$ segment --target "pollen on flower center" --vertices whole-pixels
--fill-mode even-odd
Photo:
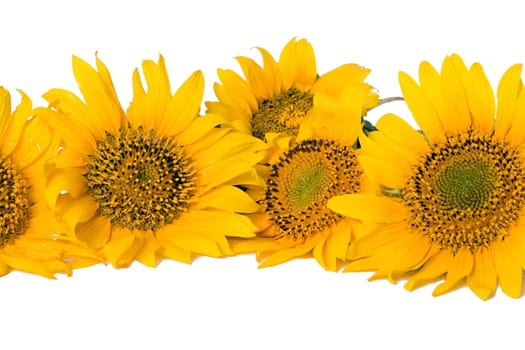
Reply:
[[[282,156],[277,163],[273,165],[269,176],[263,206],[276,228],[276,238],[296,240],[304,240],[321,232],[328,227],[342,219],[341,215],[331,211],[326,207],[326,203],[332,196],[359,192],[362,172],[352,148],[327,140],[305,140],[295,145]]]
[[[97,150],[90,158],[85,176],[87,180],[88,192],[99,204],[98,213],[109,218],[112,224],[123,228],[155,231],[167,224],[171,223],[190,207],[196,186],[195,172],[192,166],[192,161],[185,155],[183,147],[175,144],[170,138],[158,136],[154,130],[145,131],[140,126],[137,130],[130,128],[121,131],[117,136],[107,133],[106,138],[97,142]]]
[[[434,145],[430,153],[422,157],[413,174],[409,178],[401,195],[412,212],[409,221],[413,230],[420,232],[443,248],[451,249],[453,253],[465,246],[472,251],[489,246],[491,242],[503,239],[510,226],[515,223],[525,203],[525,174],[518,150],[506,143],[494,140],[489,136],[473,132],[458,136],[449,136],[443,144]]]
[[[252,120],[252,132],[255,137],[264,140],[266,132],[283,132],[292,135],[296,135],[298,131],[301,122],[307,113],[313,106],[313,95],[307,92],[302,92],[296,88],[292,88],[281,92],[273,98],[264,100],[260,103],[257,111],[253,113]]]
[[[13,244],[18,237],[25,233],[29,225],[31,218],[31,208],[32,202],[30,198],[30,187],[26,180],[18,171],[13,161],[9,158],[0,159],[0,218],[1,222],[0,231],[0,249],[9,244]]]
[[[436,175],[435,185],[436,193],[441,196],[443,208],[456,208],[464,210],[469,209],[479,209],[491,196],[495,186],[493,170],[487,160],[477,155],[472,156],[464,155],[463,156],[451,157],[447,165],[444,165],[442,170]]]
[[[288,171],[287,176],[283,177],[285,195],[288,200],[288,204],[291,210],[295,212],[305,210],[312,203],[322,200],[326,188],[330,185],[331,175],[330,171],[325,168],[322,161],[312,159],[313,163],[304,163]]]

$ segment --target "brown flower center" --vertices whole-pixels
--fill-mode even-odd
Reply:
[[[430,153],[422,157],[413,174],[408,180],[406,188],[401,193],[411,212],[410,223],[413,230],[420,232],[442,248],[451,249],[455,254],[461,247],[467,247],[473,252],[479,248],[489,246],[491,242],[503,239],[519,216],[525,202],[525,175],[519,151],[507,143],[494,140],[489,136],[471,132],[465,135],[451,136],[442,144],[433,145]]]
[[[9,244],[13,244],[18,237],[24,234],[28,227],[31,219],[31,207],[32,203],[30,197],[30,187],[27,181],[18,171],[13,161],[9,158],[0,159],[0,249]]]
[[[123,228],[155,231],[167,224],[171,223],[190,207],[196,186],[195,175],[191,160],[185,155],[183,147],[175,144],[171,138],[158,136],[154,130],[145,131],[140,127],[136,129],[121,130],[118,136],[107,133],[106,138],[97,142],[97,150],[90,158],[85,176],[88,183],[88,192],[99,204],[98,213],[109,218],[112,224]]]
[[[273,165],[269,176],[263,206],[277,230],[276,238],[294,240],[304,240],[323,231],[344,217],[330,210],[326,206],[327,201],[334,196],[338,195],[355,193],[359,191],[362,171],[352,148],[327,140],[305,140],[295,145],[282,156],[277,163]]]
[[[257,111],[253,113],[252,120],[252,132],[254,136],[264,141],[266,133],[271,132],[283,132],[289,135],[296,135],[298,131],[300,124],[307,113],[313,106],[313,95],[306,92],[302,92],[296,88],[292,88],[281,92],[273,98],[264,100],[260,103]]]

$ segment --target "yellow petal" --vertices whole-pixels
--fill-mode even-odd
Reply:
[[[232,129],[225,127],[217,128],[216,125],[210,125],[206,123],[200,126],[204,128],[209,128],[206,135],[201,135],[200,139],[193,140],[190,144],[185,144],[185,151],[190,157],[196,161],[200,161],[200,154],[203,154],[201,167],[206,167],[209,156],[205,153],[221,140],[224,136],[232,131]],[[209,122],[214,124],[218,120],[211,115],[207,115],[203,117],[200,117],[195,121],[191,124],[198,124],[199,121],[205,120],[209,120]],[[179,141],[181,135],[185,135],[187,133],[184,133],[175,138]]]
[[[283,81],[283,88],[288,89],[294,86],[302,91],[306,91],[310,89],[314,82],[317,74],[315,57],[313,48],[305,39],[301,39],[297,42],[295,38],[288,42],[281,52],[278,65],[282,73]]]
[[[232,130],[229,132],[224,132],[223,127],[216,133],[220,135],[220,139],[218,139],[209,147],[204,148],[199,152],[191,155],[203,170],[207,171],[211,168],[216,166],[223,161],[235,156],[251,153],[266,146],[261,141],[249,135],[244,134]],[[211,132],[209,136],[213,138],[215,133]],[[249,171],[248,167],[245,171]],[[194,150],[193,146],[191,149]]]
[[[327,252],[327,256],[331,257],[332,256],[336,258],[341,260],[345,260],[347,254],[348,248],[352,235],[352,220],[345,219],[340,221],[335,225],[331,227],[331,232],[326,242],[325,247]]]
[[[42,234],[47,238],[50,232],[60,233],[65,231],[62,223],[58,222],[56,218],[55,213],[42,201],[37,201],[31,208],[31,219],[27,233],[28,232],[33,232],[38,235]],[[72,231],[70,235],[73,235]]]
[[[494,94],[490,84],[484,72],[482,66],[478,63],[473,64],[466,77],[465,82],[465,87],[468,99],[469,107],[471,112],[474,129],[479,130],[485,133],[491,133],[494,128],[495,108]]]
[[[336,96],[340,94],[349,85],[362,83],[370,72],[370,70],[356,64],[344,64],[324,74],[316,80],[311,90],[311,94],[316,94],[319,92],[325,94]]]
[[[103,246],[104,252],[110,263],[116,268],[122,268],[127,267],[131,264],[142,247],[144,239],[142,234],[133,232],[128,229],[116,227],[112,227],[111,240]]]
[[[201,209],[209,207],[240,213],[252,213],[258,210],[258,206],[251,197],[239,188],[231,186],[221,186],[210,191],[204,195],[200,196],[199,201],[196,205],[195,209]]]
[[[440,142],[444,140],[444,130],[441,124],[441,122],[433,106],[431,101],[423,92],[413,79],[404,72],[399,72],[399,81],[405,100],[417,123],[421,128],[424,134],[429,140],[432,143]]]
[[[515,109],[515,114],[509,129],[508,132],[508,137],[510,141],[513,145],[522,146],[525,142],[525,89],[521,89],[521,90],[517,99]]]
[[[416,164],[420,161],[421,155],[413,150],[399,144],[394,141],[386,134],[380,131],[374,131],[369,133],[369,138],[375,142],[385,155],[383,155],[383,158],[390,159],[390,163],[397,165],[401,168],[406,169],[410,169]]]
[[[453,55],[444,59],[441,75],[441,85],[445,109],[443,113],[439,115],[444,132],[448,134],[458,134],[468,131],[471,125],[470,113],[466,94],[463,85],[463,75],[465,71],[464,65],[459,56]]]
[[[285,248],[276,252],[272,254],[261,263],[258,267],[263,268],[278,265],[291,260],[295,258],[301,257],[310,252],[313,248],[318,243],[320,239],[318,237],[317,239],[313,238],[297,246],[289,248]]]
[[[269,52],[262,48],[258,47],[258,49],[263,59],[263,64],[264,70],[266,77],[266,82],[270,87],[270,91],[278,92],[282,90],[282,79],[280,71],[278,66],[276,62]]]
[[[239,63],[248,83],[251,88],[254,95],[259,101],[264,99],[271,98],[278,91],[272,91],[271,87],[272,85],[267,79],[266,75],[263,69],[253,60],[249,58],[240,56],[236,58]]]
[[[88,161],[88,157],[84,156],[80,153],[68,147],[64,147],[64,148],[60,150],[56,159],[56,163],[55,164],[57,168],[78,168],[85,167]]]
[[[350,194],[348,195],[336,196],[330,199],[327,204],[328,208],[340,214],[360,220],[382,223],[394,223],[403,221],[409,214],[408,209],[402,204],[391,199],[364,194]]]
[[[101,79],[106,85],[108,88],[108,93],[114,101],[118,100],[116,92],[110,75],[109,71],[104,63],[97,56],[96,59],[96,65],[99,75]]]
[[[441,76],[433,66],[428,62],[425,61],[420,64],[419,71],[419,76],[421,88],[422,92],[428,97],[439,118],[442,115],[446,114],[448,110],[447,101],[444,99],[441,81]]]
[[[34,118],[27,124],[16,147],[12,153],[19,169],[23,169],[29,166],[34,162],[38,160],[40,161],[39,167],[42,167],[44,159],[41,158],[43,154],[51,144],[54,136],[51,129],[42,120]]]
[[[216,127],[223,123],[224,119],[218,115],[213,114],[211,115],[206,115],[202,117],[195,118],[192,122],[184,131],[177,135],[175,139],[177,143],[182,145],[186,145],[194,143],[207,136],[207,134],[212,133],[219,132],[220,129],[216,129]]]
[[[142,67],[147,86],[146,96],[147,100],[145,108],[155,117],[150,119],[159,121],[163,118],[167,103],[171,96],[171,88],[164,59],[162,55],[159,55],[158,63],[151,60],[144,60],[142,63]],[[162,129],[157,122],[156,129]]]
[[[132,125],[137,126],[144,125],[142,126],[148,125],[149,121],[151,117],[148,113],[148,109],[141,107],[145,105],[146,97],[146,92],[143,85],[138,69],[136,68],[133,72],[132,78],[133,92],[133,99],[130,105],[127,110],[127,115],[128,119]]]
[[[354,241],[350,245],[347,254],[347,259],[352,260],[372,255],[372,254],[383,246],[386,246],[394,242],[406,230],[404,222],[383,225]]]
[[[466,248],[461,248],[456,254],[453,259],[450,263],[449,267],[445,281],[440,284],[434,289],[433,294],[435,296],[441,295],[449,291],[458,285],[459,282],[463,280],[466,276],[470,274],[473,268],[474,263],[474,259],[470,250]]]
[[[17,239],[15,244],[9,247],[10,252],[21,257],[25,257],[36,260],[46,260],[59,258],[61,254],[61,249],[60,244],[55,241],[53,233],[43,228],[39,228],[38,236],[35,232],[27,233]]]
[[[221,160],[201,170],[199,174],[202,181],[202,191],[205,192],[212,188],[229,182],[235,177],[248,171],[255,166],[258,162],[262,160],[263,154],[260,154],[248,152],[232,155],[229,158]]]
[[[68,266],[71,269],[76,269],[88,267],[98,264],[102,262],[102,258],[98,257],[99,258],[94,258],[89,256],[75,255],[70,257],[66,257]]]
[[[497,102],[495,133],[494,134],[498,139],[503,140],[507,132],[511,127],[515,113],[516,101],[522,89],[521,75],[522,69],[522,64],[515,64],[506,71],[500,81],[497,92]]]
[[[66,191],[74,198],[77,198],[81,195],[85,194],[87,189],[87,181],[83,174],[86,169],[70,168],[66,170],[61,169],[54,172],[49,176],[46,191],[46,198],[51,204],[61,192]]]
[[[2,155],[3,157],[7,157],[17,146],[23,130],[28,123],[27,119],[31,116],[32,110],[32,105],[31,101],[27,95],[20,91],[22,97],[22,101],[13,114],[1,122],[6,124],[3,125],[2,139],[0,143]]]
[[[56,210],[60,213],[61,220],[67,225],[70,230],[74,230],[77,224],[81,222],[85,222],[91,219],[95,214],[99,204],[88,195],[84,195],[77,198],[73,198],[66,194],[60,196],[57,202]]]
[[[77,224],[76,229],[76,236],[81,240],[87,243],[91,247],[95,249],[100,249],[109,240],[111,231],[111,225],[109,219],[102,216],[98,216],[88,221]]]
[[[228,70],[218,69],[217,73],[222,85],[215,83],[214,88],[215,93],[220,102],[230,106],[251,117],[252,113],[257,110],[258,106],[257,100],[246,81],[245,81],[236,73],[232,70]],[[280,89],[275,89],[275,91],[280,91]],[[209,106],[207,102],[206,106]]]
[[[98,117],[98,115],[90,116],[86,106],[76,95],[69,91],[62,89],[51,89],[42,96],[49,102],[51,106],[55,108],[69,120],[73,124],[85,132],[87,130],[89,134],[92,134],[95,139],[103,139],[105,136],[105,132],[112,129],[111,123],[107,120]]]
[[[523,273],[522,269],[516,260],[512,256],[512,254],[507,245],[503,242],[496,242],[491,245],[490,250],[493,260],[495,269],[499,283],[504,293],[513,298],[520,298],[522,294],[522,285]]]
[[[309,138],[313,136],[319,138],[329,138],[344,144],[353,146],[361,129],[361,119],[364,102],[370,90],[363,84],[354,84],[339,92],[337,97],[318,92],[314,97],[314,105],[310,112],[304,120],[300,128],[298,139],[302,139]],[[302,129],[312,129],[310,133]]]
[[[222,257],[223,254],[214,240],[205,237],[192,227],[178,223],[173,225],[168,225],[158,231],[156,234],[160,244],[163,245],[167,242],[184,250],[201,255],[213,257]]]
[[[70,147],[77,152],[84,155],[93,154],[96,149],[96,141],[92,134],[86,131],[86,129],[71,120],[68,115],[45,108],[37,108],[35,111],[35,115],[39,118],[41,118],[52,127],[59,136],[64,140],[68,147]]]
[[[4,131],[5,133],[5,128],[9,119],[11,116],[11,99],[9,91],[5,89],[2,87],[0,87],[0,137],[3,137]]]
[[[178,239],[177,232],[183,232],[188,236],[180,238],[192,244],[200,242],[199,247],[195,247],[195,252],[203,255],[216,256],[233,255],[227,237],[254,237],[255,225],[246,217],[238,214],[209,209],[207,210],[193,210],[182,217],[172,225],[167,225],[164,230],[157,231],[157,237],[163,237],[167,239]],[[193,251],[190,245],[184,245],[185,248]]]
[[[373,132],[369,133],[367,137],[362,131],[360,131],[359,138],[359,143],[361,147],[360,154],[361,154],[367,157],[371,157],[386,163],[390,164],[390,166],[395,166],[401,169],[406,167],[406,169],[411,168],[412,162],[407,162],[406,158],[399,154],[393,149],[388,148],[390,147],[385,147],[384,142],[381,143],[377,142],[377,134],[383,133],[381,131]],[[384,134],[381,141],[385,141],[386,138]],[[411,152],[408,150],[406,150],[401,153]],[[396,150],[402,149],[399,145]]]
[[[410,271],[420,264],[423,259],[430,248],[429,240],[417,233],[407,232],[400,232],[395,239],[391,241],[388,245],[382,245],[368,257],[353,261],[346,266],[344,270],[346,272],[357,271],[376,270],[378,271],[369,279],[372,280],[379,278],[388,278],[391,282],[395,282],[393,275]],[[399,252],[403,252],[401,255]]]
[[[9,267],[2,259],[2,255],[0,255],[0,277],[5,275],[9,273],[10,272],[10,268]]]
[[[338,261],[343,261],[345,260],[352,232],[352,228],[349,220],[342,220],[338,223],[330,228],[330,232],[323,245],[323,250],[324,262],[326,266],[325,269],[331,271],[335,271],[339,268]],[[315,256],[315,250],[319,244],[314,249],[314,258]]]
[[[60,236],[60,241],[64,242],[63,246],[63,250],[64,259],[70,269],[75,269],[87,267],[103,262],[104,260],[101,253],[89,248],[85,245],[80,243],[80,242],[69,240],[69,238],[63,239],[67,236]]]
[[[136,259],[143,264],[150,267],[156,267],[158,263],[157,252],[161,246],[150,230],[145,233],[145,238],[144,243],[141,250],[137,254]]]
[[[194,210],[179,219],[181,223],[192,227],[199,232],[208,232],[219,233],[224,236],[235,237],[253,237],[256,228],[247,216],[219,210],[206,209],[208,210]]]
[[[113,134],[117,134],[119,129],[126,124],[124,111],[122,109],[119,102],[111,80],[107,81],[108,75],[105,66],[102,74],[100,74],[88,64],[80,58],[73,56],[73,71],[79,87],[85,100],[87,108],[91,117],[96,118],[104,125],[110,127],[109,132]],[[103,66],[102,62],[98,60],[96,65]]]
[[[158,254],[170,259],[189,264],[192,264],[191,251],[187,250],[177,246],[167,241],[164,241],[158,251]]]
[[[395,142],[418,155],[429,153],[430,148],[427,142],[421,134],[415,130],[403,119],[393,114],[386,114],[380,118],[376,124],[376,128],[382,133],[386,135]]]
[[[239,254],[256,253],[259,251],[270,250],[275,251],[282,247],[277,240],[273,238],[259,237],[253,237],[255,238],[246,239],[242,238],[236,239],[235,238],[231,240],[231,249],[235,254]]]
[[[368,177],[374,181],[390,188],[403,188],[406,184],[407,174],[398,167],[370,156],[360,155],[358,158],[360,163]]]
[[[144,91],[137,69],[134,73],[133,79],[134,91],[135,94],[133,100],[128,109],[128,117],[131,124],[135,129],[141,126],[148,130],[152,129],[157,130],[162,133],[166,131],[164,125],[174,119],[173,118],[177,119],[177,116],[167,115],[166,111],[168,102],[171,97],[171,89],[163,57],[160,55],[158,64],[151,60],[144,60],[142,66],[148,90]],[[163,134],[165,137],[170,135]]]
[[[522,269],[525,269],[525,235],[522,234],[523,230],[523,226],[518,226],[512,234],[508,236],[505,240],[500,243],[506,245],[507,249],[512,255],[515,261],[520,265]]]
[[[26,257],[20,256],[12,252],[9,248],[5,247],[4,252],[1,256],[1,260],[11,269],[16,270],[37,274],[47,278],[54,279],[54,274],[43,262]]]
[[[474,256],[474,265],[472,270],[467,277],[467,284],[474,293],[483,300],[486,300],[493,295],[497,287],[497,278],[492,257],[490,253],[487,249],[479,249]]]
[[[318,244],[314,246],[312,250],[312,254],[315,260],[326,270],[328,270],[335,271],[335,267],[331,270],[328,264],[328,263],[330,259],[329,258],[326,254],[326,250],[324,249],[326,241],[327,236],[324,236],[318,243]]]
[[[228,181],[223,184],[226,185],[234,185],[248,186],[257,188],[261,188],[265,186],[265,182],[263,177],[259,175],[255,168],[242,173]]]
[[[449,267],[453,260],[453,255],[447,250],[442,250],[430,258],[428,262],[415,274],[408,280],[404,287],[408,290],[411,291],[418,287],[435,279],[443,275],[448,271]]]
[[[181,85],[174,95],[168,102],[166,114],[159,125],[159,130],[164,130],[168,136],[178,134],[189,126],[192,120],[198,117],[202,101],[204,89],[204,79],[201,71],[196,71]]]
[[[337,106],[336,115],[339,117],[336,119],[337,125],[331,130],[333,131],[332,135],[333,139],[337,140],[344,144],[353,145],[357,139],[358,135],[361,130],[361,119],[362,111],[365,99],[368,94],[368,88],[363,85],[355,85],[350,88],[344,90]]]

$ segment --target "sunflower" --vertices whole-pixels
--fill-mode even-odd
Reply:
[[[221,115],[235,128],[243,132],[267,141],[266,133],[284,133],[291,136],[297,135],[300,126],[306,115],[313,107],[316,96],[321,95],[331,98],[333,103],[339,99],[341,94],[349,85],[362,84],[370,71],[356,64],[345,64],[319,77],[316,67],[316,60],[312,46],[304,39],[291,39],[282,51],[278,63],[264,48],[258,48],[263,60],[262,67],[253,60],[247,57],[236,57],[246,79],[231,70],[218,69],[219,83],[214,83],[214,88],[218,101],[214,102],[205,102],[209,112]],[[361,115],[365,114],[367,110],[378,104],[378,96],[374,93],[370,92],[363,104]]]
[[[276,265],[298,257],[313,256],[322,267],[331,271],[337,271],[345,259],[349,242],[363,235],[367,228],[357,220],[345,217],[328,209],[325,204],[332,196],[355,193],[365,193],[374,194],[377,190],[364,174],[357,158],[358,152],[354,147],[361,128],[361,118],[362,108],[369,95],[369,88],[365,83],[349,88],[343,92],[337,104],[333,105],[330,97],[317,97],[312,112],[308,114],[298,131],[297,137],[286,135],[282,133],[266,133],[271,148],[264,161],[258,167],[260,177],[266,180],[266,186],[262,188],[250,189],[249,193],[255,198],[260,205],[259,212],[249,215],[259,229],[257,238],[246,240],[236,240],[233,246],[234,251],[241,253],[255,252],[259,267],[266,267]]]
[[[525,266],[524,206],[525,202],[525,156],[523,152],[525,141],[524,115],[525,111],[525,91],[520,79],[522,65],[513,65],[502,77],[497,92],[497,109],[492,90],[480,64],[476,62],[468,69],[458,55],[451,55],[445,59],[440,74],[427,62],[420,64],[419,85],[405,73],[400,73],[400,85],[408,105],[423,133],[415,131],[400,118],[391,114],[384,115],[377,123],[377,131],[362,139],[363,153],[360,159],[367,174],[385,187],[384,196],[373,196],[358,194],[335,197],[327,205],[338,213],[351,217],[382,224],[380,228],[351,244],[347,258],[355,260],[347,266],[346,271],[377,271],[370,279],[387,278],[394,282],[401,277],[409,278],[404,288],[410,290],[430,282],[443,280],[433,291],[434,296],[440,295],[466,283],[477,296],[486,300],[493,295],[499,283],[504,293],[514,298],[521,297],[522,270]]]
[[[64,144],[49,174],[46,195],[49,204],[76,236],[98,250],[102,250],[113,267],[126,267],[135,259],[148,266],[155,267],[160,259],[167,258],[189,263],[196,254],[217,257],[232,254],[227,237],[249,237],[254,235],[255,227],[243,213],[255,212],[257,204],[236,185],[258,183],[258,179],[252,175],[254,165],[261,159],[260,150],[267,146],[258,140],[228,128],[216,128],[224,121],[214,115],[198,116],[203,93],[203,77],[200,71],[194,72],[172,96],[163,56],[157,62],[146,60],[142,65],[147,87],[145,91],[137,69],[133,75],[133,99],[126,113],[122,110],[106,66],[97,58],[97,70],[78,57],[73,57],[73,70],[85,102],[66,90],[52,89],[44,95],[52,109],[40,109],[39,114],[63,137]]]
[[[44,187],[44,161],[56,152],[57,143],[51,130],[40,120],[32,116],[32,101],[21,91],[22,99],[20,105],[11,114],[11,98],[8,91],[0,87],[0,216],[2,224],[0,228],[0,275],[4,275],[14,269],[53,278],[56,273],[71,273],[71,268],[84,267],[102,261],[93,251],[79,242],[62,234],[62,228],[46,205],[43,197]]]

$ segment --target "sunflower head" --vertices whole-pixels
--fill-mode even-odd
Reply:
[[[493,91],[479,62],[467,68],[458,54],[445,58],[440,73],[426,61],[421,64],[419,84],[405,73],[400,73],[400,83],[406,102],[423,133],[414,131],[406,122],[391,114],[384,115],[376,125],[378,130],[361,139],[363,147],[360,159],[365,172],[385,188],[385,196],[375,197],[355,195],[336,197],[328,205],[337,212],[351,217],[383,224],[379,229],[353,243],[347,256],[354,261],[348,265],[347,271],[376,270],[375,278],[387,277],[392,281],[408,273],[411,277],[406,285],[408,289],[445,277],[444,281],[434,291],[434,295],[439,295],[465,283],[481,298],[486,299],[494,293],[499,282],[504,292],[513,297],[521,296],[522,270],[525,266],[525,241],[522,236],[525,202],[525,171],[523,149],[525,142],[521,115],[525,112],[525,93],[520,79],[521,65],[512,66],[504,75],[498,87],[496,107]]]
[[[40,120],[33,117],[32,102],[22,91],[22,101],[15,111],[11,113],[11,97],[8,91],[0,87],[0,215],[2,223],[0,227],[0,276],[12,270],[18,270],[38,274],[52,279],[56,273],[71,273],[72,268],[87,266],[99,262],[100,258],[91,250],[76,240],[63,234],[63,229],[44,202],[43,197],[44,162],[56,154],[58,143],[50,129]]]
[[[362,116],[379,102],[377,96],[369,85],[363,82],[370,71],[356,64],[346,64],[320,76],[317,71],[315,55],[312,46],[304,39],[291,39],[283,49],[277,62],[265,49],[258,48],[263,60],[263,66],[246,57],[237,57],[245,78],[230,70],[217,70],[221,83],[215,83],[214,88],[218,101],[205,103],[209,112],[222,115],[234,128],[268,142],[267,133],[282,133],[289,136],[296,136],[302,123],[313,108],[318,97],[335,105],[343,92],[351,86],[364,86],[367,90],[367,98],[360,107]]]
[[[177,145],[172,139],[160,136],[151,128],[147,133],[142,126],[134,129],[129,126],[125,129],[121,129],[118,135],[106,134],[106,138],[97,141],[97,150],[89,158],[84,176],[87,182],[87,192],[98,204],[97,213],[108,218],[113,225],[132,230],[136,229],[157,231],[161,227],[174,221],[191,206],[195,194],[196,182],[196,175],[191,159],[186,156],[183,146]]]
[[[156,62],[145,60],[141,68],[147,85],[143,85],[138,68],[133,75],[133,100],[125,113],[120,106],[107,67],[97,58],[96,69],[77,57],[73,58],[73,69],[85,101],[70,92],[58,89],[51,90],[45,95],[54,110],[43,110],[41,115],[65,141],[49,175],[46,197],[70,230],[91,246],[104,253],[114,267],[126,267],[135,259],[149,266],[156,266],[159,259],[168,258],[190,263],[195,255],[222,256],[232,254],[227,237],[252,236],[255,228],[248,218],[241,214],[256,211],[257,205],[238,186],[257,186],[260,182],[252,168],[263,157],[262,152],[266,147],[260,140],[225,127],[218,128],[224,121],[217,115],[199,116],[204,84],[202,73],[198,71],[192,74],[176,92],[172,93],[163,57]]]
[[[373,186],[363,174],[354,145],[361,126],[361,111],[370,90],[362,84],[360,90],[353,87],[344,91],[336,103],[330,104],[319,95],[316,101],[325,105],[320,109],[315,105],[302,124],[295,137],[285,135],[281,133],[268,133],[267,137],[270,146],[265,159],[258,167],[260,177],[266,180],[266,188],[249,191],[260,205],[259,211],[250,216],[261,230],[256,239],[236,242],[234,249],[239,252],[255,251],[261,267],[275,265],[300,256],[312,254],[325,269],[336,271],[345,257],[348,244],[353,237],[361,235],[362,228],[356,220],[348,220],[343,216],[328,209],[326,205],[329,199],[338,195],[373,191]]]

